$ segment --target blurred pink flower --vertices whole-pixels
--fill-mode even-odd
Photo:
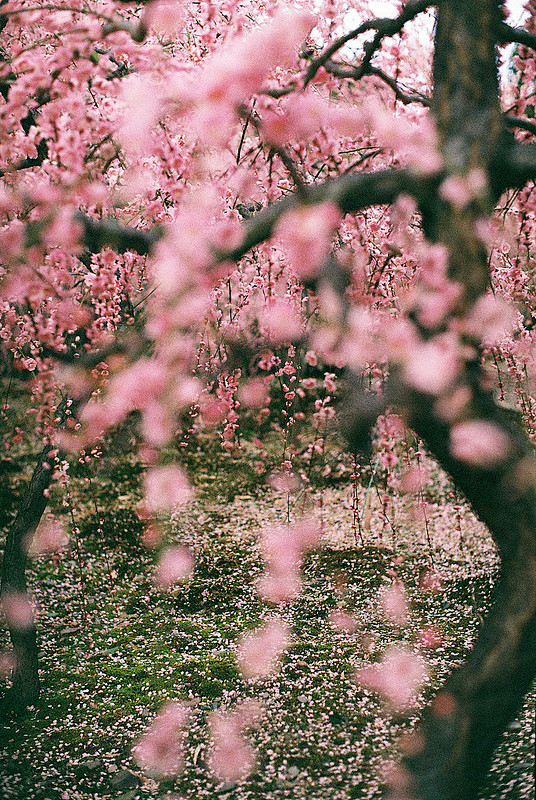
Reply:
[[[33,610],[33,605],[28,595],[24,592],[10,591],[5,591],[2,595],[0,603],[0,607],[10,627],[21,629],[25,629],[32,626],[34,617]]]
[[[56,519],[49,518],[41,521],[33,536],[30,540],[28,546],[28,553],[32,554],[56,552],[66,547],[69,541],[69,537],[62,523]]]
[[[315,205],[302,205],[287,212],[278,223],[274,235],[276,241],[280,244],[288,259],[289,264],[300,279],[313,277],[322,266],[329,254],[331,247],[331,240],[334,233],[341,221],[341,212],[335,204],[328,202]]]
[[[450,450],[453,457],[469,465],[484,468],[492,468],[503,461],[510,455],[511,447],[508,434],[497,425],[489,421],[483,420],[468,420],[459,423],[452,428],[450,434]]]
[[[189,709],[186,705],[178,703],[169,703],[163,707],[133,749],[134,758],[143,769],[162,777],[172,777],[182,770],[183,763],[183,745],[186,734],[185,727],[189,714]]]
[[[459,363],[449,343],[437,337],[429,341],[416,344],[405,356],[405,378],[408,384],[418,391],[433,395],[441,394],[455,379],[459,370]]]
[[[245,738],[242,731],[244,726],[240,716],[234,713],[213,712],[208,719],[211,731],[212,745],[209,764],[217,779],[229,783],[245,778],[252,770],[256,762],[256,754],[252,746]]]
[[[171,464],[148,470],[145,476],[144,483],[145,502],[151,511],[160,511],[172,508],[179,505],[183,505],[191,499],[193,494],[190,484],[183,471],[179,466]]]
[[[426,666],[421,656],[401,647],[392,646],[385,654],[381,662],[370,666],[363,667],[357,671],[356,676],[357,681],[368,689],[380,692],[395,709],[401,711],[413,706],[417,694],[428,674]]]
[[[297,340],[302,337],[304,323],[298,311],[295,307],[289,300],[281,298],[273,298],[269,304],[264,305],[260,311],[258,316],[262,334],[270,341],[274,343],[279,343]]]
[[[383,613],[388,620],[399,626],[403,626],[408,623],[409,613],[409,606],[406,593],[404,588],[400,581],[395,580],[391,585],[382,589],[379,593],[379,600]]]
[[[195,561],[191,552],[187,549],[180,546],[165,549],[162,553],[154,574],[154,580],[157,585],[163,587],[169,586],[175,583],[187,580],[190,576],[194,568]]]
[[[240,668],[245,677],[249,679],[267,677],[275,667],[284,650],[288,647],[290,630],[288,625],[282,619],[272,619],[259,628],[243,637],[240,642],[237,657]]]
[[[341,609],[333,609],[329,615],[329,622],[332,627],[349,633],[354,633],[359,627],[359,622],[355,616]]]

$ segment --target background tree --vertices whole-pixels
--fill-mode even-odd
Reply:
[[[303,8],[283,9],[276,3],[147,2],[142,8],[118,3],[27,4],[14,1],[3,4],[2,142],[4,192],[2,340],[14,367],[33,374],[39,426],[51,438],[58,384],[77,396],[92,394],[80,414],[81,431],[56,439],[62,446],[85,447],[132,413],[139,413],[145,456],[153,465],[146,475],[146,515],[186,500],[191,492],[180,466],[159,463],[159,451],[170,441],[193,403],[199,426],[220,420],[224,448],[236,448],[239,392],[263,412],[272,386],[277,348],[305,344],[311,364],[319,358],[332,377],[345,371],[349,381],[342,421],[352,449],[365,451],[368,433],[380,412],[395,408],[422,439],[490,530],[503,561],[494,604],[464,665],[455,671],[424,713],[420,732],[396,777],[398,795],[425,798],[474,798],[498,740],[533,680],[536,613],[535,467],[532,395],[534,282],[531,264],[534,211],[531,183],[536,171],[532,96],[534,92],[534,10],[530,1],[528,29],[509,27],[496,0],[409,2],[391,18],[375,19],[372,5],[326,1],[316,17]],[[527,429],[515,423],[498,399],[518,402]],[[513,56],[508,48],[501,73],[498,50],[512,42],[522,45]],[[292,593],[271,584],[269,598],[281,602]],[[320,401],[318,419],[332,412]],[[289,377],[284,398],[293,400]]]

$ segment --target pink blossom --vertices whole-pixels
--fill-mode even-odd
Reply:
[[[51,552],[55,552],[62,549],[67,546],[69,539],[68,535],[60,520],[50,518],[41,521],[29,543],[28,552],[32,554]]]
[[[171,35],[178,35],[184,26],[186,17],[186,3],[181,0],[156,0],[147,5],[144,21],[147,27],[160,33]]]
[[[279,343],[293,341],[301,338],[303,334],[303,321],[300,315],[296,309],[288,300],[280,298],[274,298],[270,303],[264,306],[259,314],[259,322],[263,335],[269,340],[274,343]]]
[[[266,384],[262,378],[254,378],[251,379],[240,387],[238,395],[241,403],[248,407],[258,408],[265,404],[267,399],[267,388]]]
[[[459,371],[459,362],[449,342],[438,337],[429,341],[417,343],[405,357],[405,378],[408,384],[418,391],[433,395],[441,394],[455,379]]]
[[[221,115],[226,115],[228,109],[239,105],[246,98],[260,89],[274,67],[279,66],[287,66],[297,61],[299,48],[313,26],[316,19],[312,14],[303,10],[292,10],[288,8],[279,11],[269,23],[258,27],[234,39],[208,60],[192,87],[192,95],[201,104],[212,105],[216,118]]]
[[[256,588],[259,595],[266,601],[279,604],[292,600],[300,593],[302,582],[298,569],[289,565],[286,569],[273,572],[269,572],[261,576],[256,582]]]
[[[176,465],[171,464],[164,466],[152,468],[145,474],[144,485],[145,500],[150,510],[160,511],[183,505],[191,499],[193,494],[191,486],[182,469]]]
[[[125,105],[125,111],[121,127],[116,135],[124,147],[135,155],[141,153],[148,141],[149,134],[156,122],[161,109],[162,102],[161,97],[161,89],[150,76],[137,74],[127,76],[122,82],[122,98]]]
[[[316,205],[302,205],[288,211],[277,224],[274,234],[276,240],[286,254],[289,264],[300,279],[306,279],[315,276],[328,257],[331,247],[331,240],[334,233],[341,221],[341,213],[338,207],[330,202],[324,202]]]
[[[370,690],[380,692],[395,709],[400,711],[408,709],[414,704],[418,691],[426,679],[428,672],[422,657],[402,647],[394,646],[387,650],[381,662],[370,666],[363,667],[357,671],[356,676],[358,682]]]
[[[252,746],[245,738],[242,731],[242,722],[239,715],[232,713],[213,712],[208,719],[211,731],[212,745],[209,764],[217,779],[229,783],[245,778],[252,770],[256,762],[256,754]]]
[[[290,630],[288,625],[280,619],[272,619],[259,628],[243,637],[240,642],[237,657],[240,668],[244,675],[248,679],[265,678],[272,672],[284,650],[288,647]]]
[[[513,306],[501,298],[488,292],[477,300],[469,315],[463,322],[463,331],[491,345],[498,345],[512,330],[516,321],[517,314]]]
[[[409,615],[409,606],[407,596],[403,586],[400,581],[396,580],[390,585],[379,592],[379,597],[380,605],[385,616],[388,620],[399,626],[403,626],[408,623]]]
[[[33,605],[27,593],[12,591],[4,591],[1,596],[0,607],[4,615],[9,626],[23,630],[27,628],[32,627],[34,618]]]
[[[487,179],[483,170],[479,169],[473,169],[465,176],[458,176],[452,175],[443,180],[439,188],[439,193],[441,197],[449,202],[454,206],[462,208],[468,205],[472,199],[476,198],[481,195],[487,189]]]
[[[270,476],[270,486],[276,491],[286,493],[293,493],[297,491],[301,484],[299,476],[296,473],[289,471],[274,473]]]
[[[437,415],[442,419],[448,422],[452,423],[461,418],[464,414],[471,401],[473,396],[471,388],[466,385],[459,385],[453,387],[451,391],[446,392],[435,401],[434,408]]]
[[[472,466],[483,468],[492,468],[507,459],[511,451],[511,446],[508,434],[497,425],[491,421],[474,419],[458,423],[450,431],[450,450],[453,457]]]
[[[171,777],[180,772],[183,766],[183,747],[186,734],[184,728],[189,716],[189,709],[186,705],[179,703],[170,703],[164,706],[133,749],[133,755],[139,765],[146,770],[160,777]]]
[[[165,549],[162,553],[155,571],[154,580],[157,585],[164,587],[187,580],[190,576],[193,570],[195,562],[193,555],[188,549],[180,546]]]
[[[301,579],[299,573],[303,554],[308,550],[318,545],[320,538],[320,529],[316,521],[307,519],[285,527],[273,527],[265,528],[262,532],[260,541],[261,549],[267,568],[267,574],[261,577],[257,582],[257,590],[261,596],[272,602],[283,602],[293,599],[301,588]]]

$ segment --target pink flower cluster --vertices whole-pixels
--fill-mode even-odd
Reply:
[[[184,581],[188,579],[192,573],[195,563],[194,557],[189,550],[181,546],[176,546],[164,549],[160,557],[154,575],[154,580],[157,585],[163,587],[168,587],[175,583]]]

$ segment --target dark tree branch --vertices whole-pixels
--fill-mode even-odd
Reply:
[[[319,56],[312,60],[306,72],[304,83],[304,87],[312,80],[318,71],[331,57],[335,53],[349,41],[371,30],[377,31],[374,38],[364,46],[365,55],[358,69],[362,71],[360,76],[366,74],[367,69],[374,55],[380,47],[384,38],[393,36],[400,32],[405,24],[434,4],[428,0],[409,0],[402,10],[398,17],[367,20],[359,26],[336,40],[322,52]]]
[[[142,255],[150,254],[163,235],[163,230],[158,227],[148,231],[123,226],[113,220],[93,220],[82,212],[78,212],[75,216],[76,221],[82,224],[84,229],[83,244],[91,253],[96,253],[107,246],[118,252],[132,251]]]
[[[501,44],[518,43],[532,49],[536,49],[536,34],[531,33],[522,28],[513,27],[503,22],[498,25],[497,32],[497,41]]]
[[[530,181],[536,180],[536,142],[516,142],[508,149],[503,166],[505,177],[505,183],[504,188],[520,188]]]
[[[393,90],[395,97],[405,105],[413,103],[418,103],[426,107],[429,107],[431,102],[430,98],[418,92],[413,91],[409,93],[403,90],[394,78],[388,75],[382,70],[370,64],[367,71],[367,74],[375,76],[379,78]]]
[[[47,492],[51,482],[57,450],[52,444],[47,444],[41,453],[29,484],[24,495],[16,517],[8,529],[0,574],[0,596],[7,598],[12,594],[19,596],[26,596],[27,590],[26,569],[28,548],[48,503]],[[18,626],[8,617],[7,621],[14,652],[13,683],[11,694],[11,710],[19,712],[36,702],[39,696],[40,686],[38,670],[38,656],[37,633],[33,620],[29,625],[22,627]],[[56,411],[56,424],[61,424],[74,413],[77,404],[64,399]]]
[[[307,187],[307,202],[313,204],[328,201],[336,204],[343,214],[356,212],[372,205],[392,204],[400,194],[409,194],[419,200],[429,196],[436,188],[440,180],[439,176],[421,176],[404,169],[387,169],[374,172],[345,174],[320,184],[315,184]],[[228,260],[237,261],[253,247],[270,238],[274,228],[281,217],[291,208],[299,205],[300,201],[295,195],[290,195],[268,207],[247,221],[243,242],[232,251],[220,251],[216,253],[218,260],[223,261]]]
[[[536,471],[533,447],[521,428],[513,425],[508,415],[466,375],[474,391],[473,412],[476,418],[492,423],[505,434],[509,443],[509,455],[503,462],[488,468],[472,466],[454,459],[450,449],[450,425],[435,414],[433,400],[422,396],[410,402],[410,424],[453,479],[479,517],[486,523],[500,552],[502,565],[493,608],[480,630],[472,650],[464,664],[452,674],[424,714],[420,731],[424,738],[423,750],[405,759],[416,783],[416,795],[423,800],[449,799],[466,800],[477,797],[478,788],[489,767],[493,752],[508,722],[516,716],[535,675],[534,643],[536,638],[536,498],[533,477]]]
[[[536,135],[536,123],[526,119],[511,115],[506,115],[505,113],[504,118],[506,125],[510,128],[519,128],[526,131]]]

